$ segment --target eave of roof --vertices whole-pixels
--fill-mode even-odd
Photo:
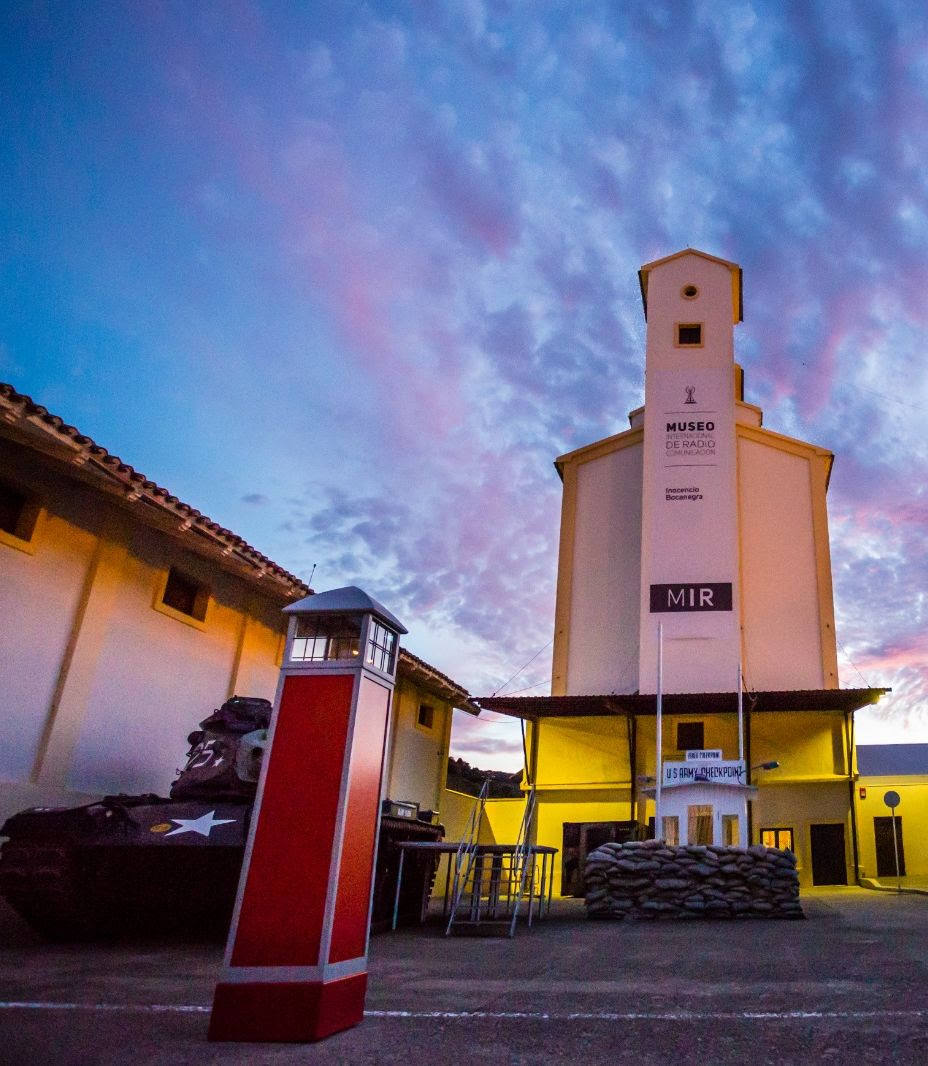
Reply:
[[[479,714],[480,710],[466,689],[413,653],[401,646],[398,666],[400,674],[405,674],[415,681],[435,691],[454,706],[475,716]]]
[[[649,715],[656,715],[656,695],[635,693],[628,695],[535,696],[531,697],[475,697],[475,702],[480,708],[529,720],[536,720],[544,718]],[[850,712],[877,702],[880,697],[891,690],[887,688],[867,688],[863,689],[826,689],[744,692],[743,706],[751,712],[799,711],[803,712],[832,711]],[[662,712],[669,715],[719,714],[737,714],[737,692],[716,693],[667,693],[662,696]]]
[[[122,504],[128,506],[147,524],[164,529],[166,519],[173,534],[183,536],[189,550],[212,557],[239,565],[235,568],[241,576],[275,586],[275,594],[284,600],[307,595],[312,591],[306,583],[280,566],[230,530],[226,529],[149,479],[90,438],[8,384],[0,382],[0,433],[70,467],[69,476],[95,485]]]

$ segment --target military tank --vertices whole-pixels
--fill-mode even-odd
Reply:
[[[267,699],[234,696],[200,723],[200,728],[189,734],[186,762],[170,788],[169,798],[153,794],[107,796],[96,802],[75,808],[34,807],[11,816],[0,828],[0,835],[7,838],[0,848],[0,894],[41,936],[58,941],[171,936],[214,941],[225,937],[231,919],[272,708]],[[399,841],[413,839],[441,840],[444,831],[429,812],[420,812],[417,804],[400,804],[405,816],[382,814],[376,876],[375,927],[385,927],[392,911]],[[434,878],[435,859],[419,854],[404,878],[399,918],[404,925],[419,920]]]
[[[176,933],[213,939],[224,934],[231,917],[272,706],[266,699],[234,696],[200,723],[200,728],[189,735],[186,764],[172,784],[169,798],[156,795],[113,795],[77,808],[31,808],[10,817],[0,829],[7,839],[0,849],[0,894],[40,934],[54,940],[92,939],[118,935]]]

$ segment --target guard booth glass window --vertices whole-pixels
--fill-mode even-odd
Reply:
[[[688,810],[688,844],[694,844],[709,845],[713,843],[713,809],[711,805],[689,805]]]
[[[393,674],[395,657],[396,641],[396,634],[377,622],[372,620],[370,626],[370,632],[366,659],[368,663],[376,669],[388,674]]]
[[[765,828],[760,831],[761,843],[766,847],[770,847],[782,850],[789,850],[794,852],[793,839],[793,832],[792,828]]]
[[[311,616],[298,616],[289,660],[296,662],[319,662],[337,659],[350,659],[359,655],[361,618],[356,616],[338,617],[315,617]]]

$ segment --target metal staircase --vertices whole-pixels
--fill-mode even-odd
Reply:
[[[446,936],[453,932],[514,937],[522,905],[527,900],[527,925],[531,927],[535,901],[541,910],[543,903],[543,887],[536,877],[537,858],[532,846],[532,831],[536,802],[534,786],[528,790],[517,842],[513,845],[478,845],[477,834],[485,804],[488,781],[474,806],[468,839],[462,843],[455,858],[454,886]]]

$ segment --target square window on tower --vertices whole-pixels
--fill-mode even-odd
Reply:
[[[681,347],[702,347],[702,323],[677,323],[677,331],[676,346]]]

